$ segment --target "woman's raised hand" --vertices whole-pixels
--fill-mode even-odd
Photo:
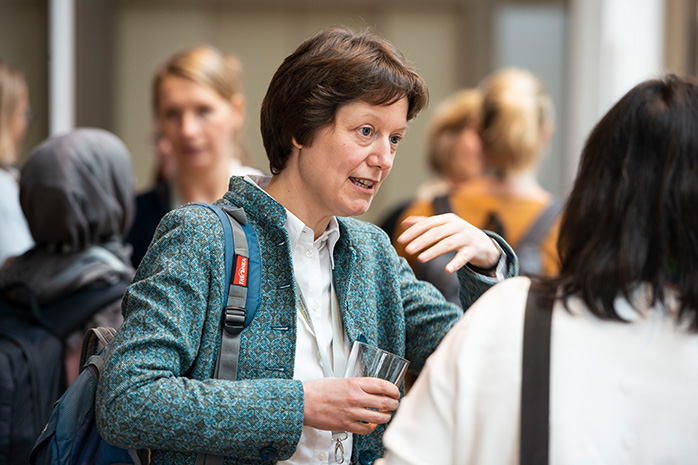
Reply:
[[[428,217],[420,216],[410,216],[402,222],[407,228],[396,240],[401,243],[406,244],[405,251],[409,254],[420,254],[416,257],[420,262],[425,262],[451,251],[457,250],[456,256],[446,265],[446,271],[452,273],[469,263],[474,266],[486,269],[495,266],[500,256],[500,251],[486,234],[460,217],[452,213]]]

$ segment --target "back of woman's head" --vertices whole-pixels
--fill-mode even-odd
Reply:
[[[81,250],[93,245],[122,240],[132,223],[134,212],[132,167],[128,150],[119,138],[110,132],[100,129],[84,128],[75,130],[63,135],[49,138],[34,148],[22,170],[20,182],[20,203],[37,246],[63,251]]]
[[[540,80],[527,70],[515,68],[509,68],[497,72],[485,79],[481,86],[483,94],[483,101],[481,117],[481,135],[483,147],[483,154],[486,167],[502,172],[518,171],[529,168],[535,163],[548,140],[550,131],[545,129],[552,124],[553,112],[552,102]]]
[[[0,60],[0,166],[13,162],[16,155],[16,149],[12,127],[14,116],[20,101],[22,94],[27,92],[27,87],[26,82],[22,73],[7,63]]]
[[[678,288],[684,315],[698,310],[698,217],[696,210],[698,200],[698,85],[696,81],[669,75],[664,78],[643,82],[627,93],[600,121],[592,131],[582,152],[578,174],[562,220],[558,246],[562,262],[560,282],[566,295],[579,294],[598,316],[618,319],[613,308],[613,299],[621,294],[627,297],[638,283],[648,283],[653,290],[653,300],[664,300],[666,285]],[[694,320],[694,328],[698,328],[698,320]]]
[[[463,89],[450,96],[437,107],[430,123],[429,134],[428,160],[431,168],[440,176],[446,176],[450,167],[450,160],[453,155],[453,151],[458,135],[468,127],[477,128],[482,104],[482,93],[477,89]]]
[[[408,104],[407,120],[411,119],[427,105],[428,95],[426,84],[407,60],[391,43],[369,31],[355,32],[348,29],[325,29],[306,40],[281,64],[272,79],[261,107],[261,133],[273,175],[284,169],[291,153],[292,138],[302,145],[311,145],[314,136],[319,129],[333,124],[337,110],[344,105],[359,100],[376,105],[387,105],[406,97]]]
[[[242,74],[240,61],[236,57],[224,54],[212,46],[202,46],[184,50],[173,55],[157,70],[153,80],[152,94],[153,112],[157,115],[160,107],[159,92],[163,79],[169,76],[175,76],[188,79],[213,90],[223,99],[230,100],[235,94],[242,93]]]

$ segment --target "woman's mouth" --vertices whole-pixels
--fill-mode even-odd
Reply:
[[[361,188],[371,190],[377,182],[370,180],[361,178],[349,177],[350,181],[355,185]]]

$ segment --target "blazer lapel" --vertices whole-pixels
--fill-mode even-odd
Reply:
[[[363,340],[370,342],[373,338],[371,320],[370,316],[374,314],[375,309],[366,308],[363,296],[362,286],[369,284],[360,282],[357,270],[358,255],[356,250],[347,239],[346,229],[342,234],[335,248],[334,260],[335,268],[333,274],[340,311],[342,315],[345,330],[351,343],[357,340]]]

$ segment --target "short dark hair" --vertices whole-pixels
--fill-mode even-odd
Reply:
[[[671,286],[677,289],[680,302],[680,318],[690,321],[692,330],[698,331],[698,191],[698,81],[669,74],[663,78],[646,81],[633,88],[604,116],[592,131],[583,149],[577,177],[562,219],[558,245],[562,263],[560,275],[556,280],[564,297],[579,296],[594,314],[602,318],[623,321],[613,308],[614,299],[621,294],[627,298],[640,282],[651,286],[653,303],[666,301],[665,288]]]
[[[261,111],[261,133],[272,173],[277,174],[284,169],[291,153],[293,137],[300,145],[311,145],[315,134],[320,129],[334,123],[337,110],[350,102],[359,100],[378,105],[392,104],[404,97],[408,102],[407,120],[411,119],[428,104],[428,91],[424,81],[396,47],[368,30],[356,33],[348,29],[335,28],[323,30],[305,41],[283,61],[273,77],[263,101]]]

